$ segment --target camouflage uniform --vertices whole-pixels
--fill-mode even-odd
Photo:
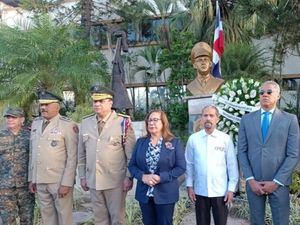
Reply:
[[[20,221],[20,225],[33,225],[34,197],[34,195],[29,193],[27,180],[28,174],[29,150],[30,131],[22,128],[16,136],[7,129],[5,129],[0,131],[0,207],[0,215],[4,225],[16,225],[16,220],[19,216]]]

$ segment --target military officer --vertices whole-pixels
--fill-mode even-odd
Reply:
[[[110,89],[103,88],[98,85],[95,85],[91,88],[94,114],[84,118],[81,124],[79,136],[78,155],[78,168],[82,189],[90,191],[96,225],[116,225],[124,224],[125,212],[125,202],[126,192],[132,188],[132,181],[131,176],[127,168],[135,143],[135,137],[134,132],[130,124],[130,120],[127,116],[118,114],[112,109],[114,93]]]
[[[42,218],[44,225],[72,225],[72,211],[73,189],[75,178],[75,174],[77,162],[78,129],[75,123],[59,114],[61,98],[47,91],[42,91],[39,95],[39,101],[41,116],[33,121],[31,131],[31,137],[30,148],[31,152],[29,166],[29,188],[32,193],[36,192],[39,200]]]
[[[29,129],[24,128],[23,125],[25,119],[23,109],[15,107],[8,107],[4,114],[6,124],[6,128],[0,131],[0,210],[0,225],[2,220],[3,224],[8,225],[16,225],[16,220],[18,217],[20,221],[20,225],[33,225],[34,195],[29,192],[27,179],[28,175],[29,145],[30,133]]]
[[[212,60],[211,62],[212,56],[212,50],[210,46],[205,42],[197,42],[192,49],[191,54],[191,60],[193,64],[194,69],[196,69],[196,73],[197,75],[195,79],[190,83],[187,85],[187,89],[191,92],[192,95],[196,96],[207,95],[211,95],[217,91],[224,82],[224,80],[222,79],[216,78],[211,75],[210,70],[211,72]]]

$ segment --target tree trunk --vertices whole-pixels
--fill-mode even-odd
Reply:
[[[81,24],[84,28],[85,32],[85,36],[87,39],[90,35],[91,23],[91,19],[93,2],[92,0],[83,0],[81,1],[82,7],[82,13],[81,20]]]

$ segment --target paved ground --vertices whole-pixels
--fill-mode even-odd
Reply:
[[[194,211],[190,213],[185,216],[181,224],[182,225],[196,225],[195,217],[195,213]],[[248,225],[251,224],[247,221],[240,219],[229,217],[228,220],[227,225]],[[213,220],[211,224],[212,225],[214,225]]]
[[[80,187],[77,186],[77,190],[75,195],[75,199],[77,199],[77,204],[82,206],[81,210],[79,210],[75,212],[73,212],[73,217],[74,223],[72,224],[76,225],[81,223],[93,217],[92,210],[92,206],[90,202],[89,201],[89,193],[87,192],[82,192]],[[184,216],[183,220],[181,224],[182,225],[196,225],[195,214],[194,209],[190,209],[193,211]],[[247,225],[251,224],[248,221],[236,218],[229,217],[228,220],[227,225]],[[134,198],[134,195],[135,187],[127,194],[127,198]],[[181,190],[181,194],[182,196],[186,196],[185,186],[184,188],[182,185]],[[214,225],[213,220],[211,224],[212,225]]]

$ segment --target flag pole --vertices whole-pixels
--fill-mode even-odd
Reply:
[[[222,22],[221,17],[220,9],[218,0],[216,2],[216,9],[215,28],[214,36],[213,49],[213,56],[212,63],[213,61],[212,70],[212,74],[214,77],[221,78],[221,57],[224,50],[224,34]]]

